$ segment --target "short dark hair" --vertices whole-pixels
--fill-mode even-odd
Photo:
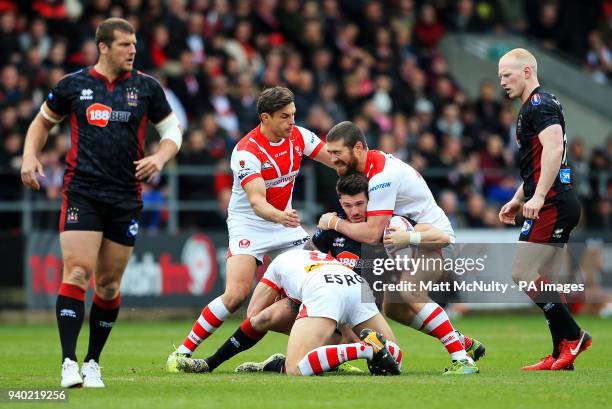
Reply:
[[[294,103],[295,99],[293,92],[287,88],[278,86],[266,89],[265,89],[260,95],[257,101],[257,110],[259,117],[264,113],[272,114],[292,103]]]
[[[349,121],[344,121],[337,124],[330,129],[327,134],[326,139],[327,142],[332,142],[342,140],[344,145],[350,148],[353,148],[357,142],[361,142],[365,149],[367,147],[367,143],[365,137],[360,129],[353,123]]]
[[[105,20],[97,27],[95,35],[95,42],[97,46],[101,43],[103,43],[110,47],[114,39],[114,31],[119,31],[131,34],[133,34],[136,32],[134,27],[125,19],[114,17],[112,17]]]
[[[338,195],[348,195],[352,196],[356,195],[360,193],[364,193],[368,199],[368,179],[363,173],[359,172],[353,172],[340,177],[341,178],[337,181],[336,188]]]

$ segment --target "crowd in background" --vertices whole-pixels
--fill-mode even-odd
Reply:
[[[497,214],[500,206],[512,197],[518,185],[515,134],[516,106],[504,98],[497,83],[482,82],[477,99],[470,99],[453,78],[437,46],[447,32],[520,32],[578,61],[602,84],[612,79],[612,1],[485,0],[391,1],[325,0],[162,0],[20,1],[0,0],[0,200],[18,200],[23,196],[18,173],[25,132],[49,90],[64,74],[97,62],[97,48],[93,39],[96,26],[108,16],[124,17],[136,27],[138,40],[135,66],[159,79],[185,131],[183,147],[176,160],[179,165],[207,165],[215,168],[211,176],[180,176],[180,200],[217,200],[219,211],[182,213],[180,223],[183,228],[223,227],[232,181],[228,159],[236,142],[259,123],[255,105],[261,88],[283,84],[295,92],[298,124],[312,130],[324,140],[326,131],[339,121],[352,120],[365,132],[369,147],[389,152],[408,162],[425,176],[440,206],[446,211],[455,227],[501,227]],[[605,145],[588,151],[580,135],[571,135],[568,156],[574,171],[574,183],[585,208],[583,226],[598,228],[612,228],[610,179],[599,178],[599,171],[609,171],[612,157],[612,134]],[[41,158],[46,170],[41,192],[35,195],[41,200],[59,200],[61,193],[64,158],[70,146],[68,120],[52,131]],[[335,209],[334,172],[317,165],[317,198],[325,210]],[[144,203],[165,203],[168,193],[165,177],[143,188]],[[162,228],[168,215],[163,211],[146,211],[144,224],[151,230]],[[19,226],[19,218],[4,215],[1,229]],[[152,131],[146,149],[153,153],[157,139]],[[299,180],[295,197],[302,196]],[[50,215],[54,227],[57,215]]]

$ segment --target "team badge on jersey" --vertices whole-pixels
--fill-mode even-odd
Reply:
[[[66,223],[78,223],[79,221],[78,213],[79,209],[74,207],[72,207],[67,209],[66,216]]]
[[[126,89],[126,97],[128,106],[136,107],[138,104],[138,92],[136,88],[134,87],[129,87],[127,88]]]
[[[532,226],[533,222],[533,220],[525,220],[521,230],[521,233],[525,235],[526,234],[529,232]]]
[[[139,228],[139,224],[137,220],[133,219],[132,219],[128,228],[127,233],[128,237],[134,237],[138,234]]]
[[[239,247],[242,248],[246,248],[250,246],[250,241],[247,239],[241,239],[239,242]]]
[[[302,156],[302,152],[301,147],[296,145],[294,148],[295,151],[298,156]]]
[[[541,99],[538,93],[535,93],[531,98],[531,103],[533,106],[537,106],[541,104]]]

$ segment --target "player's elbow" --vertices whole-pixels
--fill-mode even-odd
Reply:
[[[381,242],[382,234],[382,232],[378,232],[378,230],[370,230],[364,238],[363,242],[367,244],[377,244]]]

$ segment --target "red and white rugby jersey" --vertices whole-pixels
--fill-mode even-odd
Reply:
[[[304,285],[313,277],[321,272],[328,272],[333,271],[334,273],[354,275],[354,272],[350,268],[346,267],[330,255],[314,250],[295,249],[284,252],[277,256],[269,265],[260,282],[264,283],[278,291],[282,291],[294,302],[301,303]]]
[[[231,197],[228,209],[228,220],[242,220],[246,219],[264,223],[269,223],[255,214],[248,200],[246,193],[243,188],[245,184],[257,177],[263,177],[266,187],[266,200],[277,209],[283,211],[291,206],[291,200],[294,183],[299,171],[303,155],[314,158],[325,144],[313,132],[298,126],[294,126],[291,136],[275,143],[269,141],[261,132],[258,126],[241,139],[234,149],[231,156],[231,167],[234,177]]]
[[[410,218],[418,223],[426,223],[431,224],[437,228],[454,236],[451,224],[444,212],[437,204],[423,177],[414,168],[391,155],[377,150],[368,150],[364,172],[369,181],[368,188],[369,199],[367,209],[367,216],[384,215],[398,215]]]

